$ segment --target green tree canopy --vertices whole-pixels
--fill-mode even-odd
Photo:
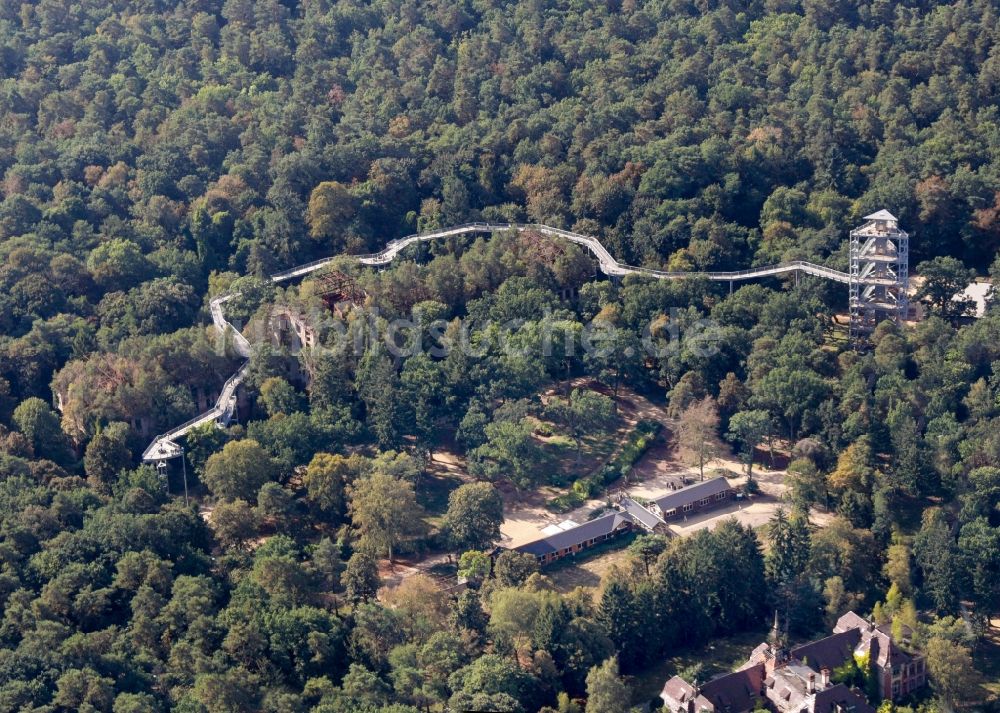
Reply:
[[[449,495],[448,508],[445,518],[445,525],[453,546],[459,549],[472,549],[487,550],[500,536],[500,526],[504,520],[502,496],[492,485],[485,483],[468,483],[460,486]]]
[[[210,456],[205,464],[204,477],[205,484],[217,497],[228,500],[240,498],[252,502],[256,500],[257,494],[263,484],[275,478],[276,468],[271,458],[256,440],[249,439],[228,442],[220,452]]]
[[[378,553],[387,555],[391,562],[400,545],[410,538],[422,534],[426,529],[423,510],[417,502],[412,484],[383,473],[375,472],[354,482],[350,489],[350,513],[364,543]]]

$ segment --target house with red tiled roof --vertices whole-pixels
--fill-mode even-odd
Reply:
[[[834,628],[834,636],[840,635],[857,636],[858,640],[853,649],[854,658],[867,658],[878,683],[879,694],[882,699],[898,700],[924,685],[927,679],[925,658],[919,652],[903,650],[898,642],[894,641],[890,630],[865,619],[852,612],[848,612],[839,619]],[[910,638],[911,632],[904,627],[903,635],[904,642]]]

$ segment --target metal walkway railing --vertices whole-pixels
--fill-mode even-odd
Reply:
[[[364,265],[379,266],[392,262],[402,250],[413,244],[442,238],[473,234],[489,234],[511,231],[523,232],[530,231],[551,237],[563,239],[585,247],[597,258],[602,272],[611,276],[634,274],[644,275],[657,279],[676,279],[699,278],[720,282],[734,282],[782,274],[800,272],[847,284],[851,281],[848,273],[805,261],[794,261],[729,272],[700,272],[664,271],[618,263],[597,238],[541,224],[475,222],[438,230],[415,234],[390,241],[382,251],[372,254],[330,257],[295,266],[271,275],[270,280],[276,283],[303,276],[326,267],[339,257],[349,257]],[[184,451],[175,441],[206,422],[229,421],[235,408],[236,390],[246,374],[248,362],[244,361],[236,373],[227,380],[213,408],[155,438],[143,453],[143,461],[159,461],[180,456]],[[240,293],[232,292],[213,298],[210,302],[210,312],[214,325],[221,336],[232,336],[233,350],[246,360],[250,357],[251,345],[241,332],[226,320],[221,306]]]

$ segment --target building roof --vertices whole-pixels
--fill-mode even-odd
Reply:
[[[701,687],[700,693],[712,703],[716,710],[745,711],[753,709],[761,691],[765,672],[764,665],[761,664],[720,676],[708,682]]]
[[[901,649],[893,640],[890,632],[859,616],[852,611],[839,618],[833,631],[848,633],[857,632],[858,640],[852,649],[860,654],[869,654],[870,660],[881,666],[890,666],[895,667],[911,661],[914,657]]]
[[[661,697],[671,710],[675,710],[692,700],[697,696],[697,690],[683,679],[675,675],[665,683],[661,693]]]
[[[863,697],[842,683],[838,683],[817,692],[810,706],[810,713],[835,713],[840,710],[849,711],[853,713],[875,713],[876,709],[867,702]]]
[[[627,497],[623,497],[619,503],[625,510],[630,515],[640,524],[644,526],[647,530],[652,530],[658,526],[667,524],[662,519],[638,503]]]
[[[547,536],[555,534],[559,532],[568,530],[579,526],[580,523],[568,519],[559,523],[547,526],[540,531]]]
[[[680,508],[687,504],[693,503],[706,497],[712,497],[718,493],[727,491],[732,489],[725,477],[719,476],[713,479],[693,484],[667,494],[652,501],[665,513],[670,510]]]
[[[794,660],[801,661],[817,671],[824,669],[835,669],[851,658],[855,649],[861,638],[859,630],[855,628],[832,635],[791,649],[790,654]]]
[[[763,643],[754,649],[749,660],[738,671],[721,676],[698,688],[676,677],[667,682],[661,695],[670,713],[748,713],[764,705],[773,713],[877,713],[860,692],[842,683],[830,684],[829,673],[856,655],[870,654],[872,663],[884,670],[887,664],[896,665],[919,655],[910,655],[895,645],[888,632],[853,612],[848,612],[837,621],[833,635],[793,648],[786,656],[778,643]]]
[[[833,629],[834,633],[839,633],[847,631],[851,629],[865,629],[871,626],[870,622],[853,611],[849,611],[840,617],[837,621]]]
[[[595,519],[574,527],[516,547],[515,551],[539,556],[543,556],[575,545],[579,545],[592,539],[613,533],[626,523],[631,525],[634,521],[630,514],[619,512],[615,512]]]
[[[767,642],[763,642],[756,646],[752,651],[748,659],[740,668],[741,669],[748,668],[766,661],[770,651],[770,644]]]
[[[778,713],[840,713],[847,710],[853,713],[875,713],[875,709],[861,696],[842,683],[830,685],[824,688],[813,668],[803,665],[790,664],[774,671],[773,676],[765,680],[765,695]]]
[[[895,216],[885,209],[882,209],[864,217],[863,220],[887,221],[891,221],[895,222],[899,220]]]
[[[789,664],[775,670],[765,681],[765,695],[779,713],[795,713],[808,709],[809,699],[813,694],[809,692],[809,681],[811,676],[814,685],[816,674],[806,666],[794,664]]]

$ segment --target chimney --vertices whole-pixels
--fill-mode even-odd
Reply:
[[[822,689],[827,689],[830,685],[830,669],[824,667],[821,671],[821,683]]]
[[[810,672],[808,678],[808,686],[807,690],[809,694],[813,694],[816,692],[815,677],[815,673]]]

